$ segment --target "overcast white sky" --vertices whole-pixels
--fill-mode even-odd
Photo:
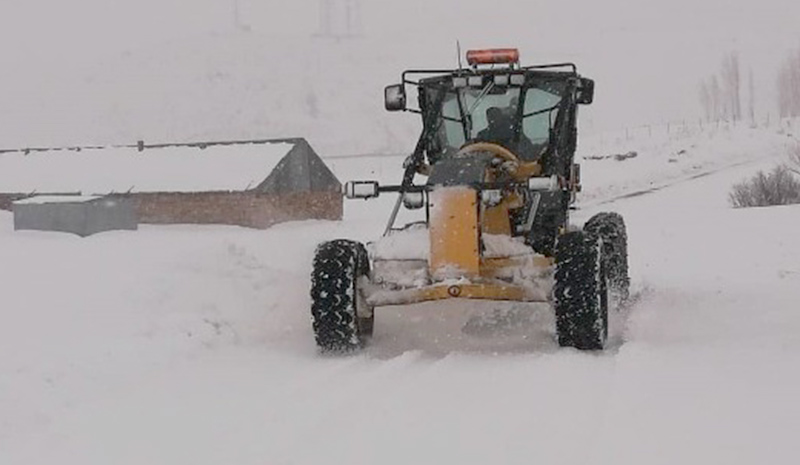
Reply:
[[[397,61],[397,69],[420,66],[452,66],[455,62],[455,40],[459,38],[464,48],[488,46],[518,46],[526,63],[569,60],[577,62],[582,73],[597,80],[597,105],[587,114],[593,125],[618,126],[697,117],[697,86],[701,77],[716,71],[723,53],[732,50],[740,51],[744,70],[753,67],[761,113],[774,109],[774,82],[777,66],[787,53],[800,47],[800,2],[787,0],[740,1],[700,0],[639,1],[635,0],[499,0],[487,1],[361,0],[364,40],[373,43],[377,54],[389,41],[419,51],[419,62]],[[6,83],[1,94],[34,74],[71,73],[80,66],[131,50],[170,40],[183,40],[209,33],[226,33],[232,31],[234,0],[0,0],[0,54],[5,64],[0,78]],[[242,18],[256,33],[280,35],[277,41],[313,34],[319,27],[318,0],[239,0]]]

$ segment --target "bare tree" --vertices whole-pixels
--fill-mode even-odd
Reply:
[[[740,70],[738,53],[731,52],[723,58],[721,73],[721,78],[723,82],[723,88],[726,113],[733,121],[737,121],[741,119],[740,86]]]
[[[800,49],[784,60],[778,75],[778,109],[780,117],[795,117],[800,116]]]
[[[714,121],[719,121],[725,118],[725,114],[723,102],[720,85],[718,80],[716,76],[712,76],[710,83],[710,93],[712,101],[712,113],[714,116]]]
[[[741,81],[739,57],[737,52],[731,52],[723,57],[722,63],[719,75],[715,74],[701,82],[699,99],[707,120],[714,122],[725,120],[730,121],[739,121],[742,116],[742,110],[740,96]]]
[[[751,125],[755,126],[755,90],[752,67],[750,67],[748,73],[748,113],[750,120]]]
[[[712,97],[710,91],[709,86],[705,80],[703,80],[700,85],[699,95],[700,101],[706,121],[712,122]]]

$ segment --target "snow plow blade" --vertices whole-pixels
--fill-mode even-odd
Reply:
[[[415,289],[389,290],[380,290],[371,294],[367,299],[368,304],[377,306],[405,305],[433,301],[451,299],[464,299],[529,302],[548,302],[547,293],[542,290],[528,288],[511,284],[479,283],[442,283]]]

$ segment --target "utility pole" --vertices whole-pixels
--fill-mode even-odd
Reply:
[[[332,38],[337,40],[341,39],[359,37],[362,33],[361,10],[360,0],[319,0],[319,30],[316,36],[324,38]]]
[[[330,37],[332,30],[332,19],[331,15],[332,5],[332,0],[320,0],[319,10],[320,14],[319,15],[320,25],[318,35],[324,37]]]
[[[345,2],[344,6],[345,10],[345,26],[346,34],[350,37],[361,36],[362,31],[360,0],[344,0]]]
[[[240,0],[233,0],[233,15],[234,27],[236,31],[248,32],[250,31],[250,27],[242,22],[241,17],[240,8],[239,4]]]

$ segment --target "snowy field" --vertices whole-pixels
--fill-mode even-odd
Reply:
[[[634,297],[632,306],[613,315],[611,349],[600,354],[558,348],[548,307],[462,303],[378,309],[374,341],[361,355],[327,358],[316,354],[309,319],[309,271],[314,248],[320,241],[340,237],[369,240],[381,234],[393,198],[347,203],[344,222],[292,222],[261,231],[233,227],[143,226],[138,232],[111,232],[83,238],[58,233],[14,232],[10,213],[0,211],[0,405],[0,464],[383,464],[435,463],[470,464],[710,464],[793,463],[796,457],[795,435],[800,428],[800,311],[800,206],[735,210],[726,203],[731,184],[778,162],[788,138],[773,131],[737,130],[647,146],[588,140],[580,148],[584,156],[636,150],[641,154],[632,160],[584,160],[585,199],[575,216],[577,223],[602,210],[621,211],[628,223]],[[327,160],[341,179],[362,178],[398,182],[400,156]],[[669,162],[682,149],[684,159]]]

